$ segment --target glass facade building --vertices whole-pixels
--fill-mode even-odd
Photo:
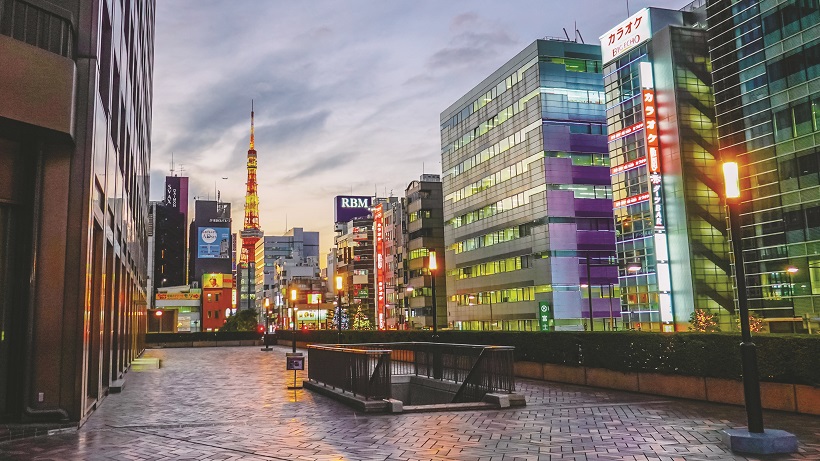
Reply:
[[[605,131],[605,116],[600,47],[561,40],[537,40],[441,113],[442,181],[444,200],[444,236],[447,279],[447,319],[454,329],[532,330],[610,328],[619,313],[610,184]]]
[[[37,1],[0,0],[0,191],[0,422],[83,421],[111,392],[120,387],[130,362],[144,351],[146,325],[147,239],[155,1],[131,2],[92,0]]]
[[[772,332],[811,332],[817,330],[820,305],[820,148],[820,4],[817,0],[759,1],[712,0],[707,2],[708,40],[712,62],[719,149],[722,157],[739,161],[742,181],[741,228],[750,311],[765,318],[765,327]]]
[[[722,182],[716,153],[713,103],[703,7],[694,11],[677,11],[649,8],[641,10],[602,36],[607,114],[607,124],[623,320],[626,328],[659,331],[686,331],[695,308],[705,310],[730,323],[734,309],[727,229],[721,190]]]

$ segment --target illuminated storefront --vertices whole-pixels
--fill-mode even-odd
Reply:
[[[703,10],[681,11],[644,8],[601,36],[604,64],[608,138],[621,298],[621,315],[626,328],[659,331],[687,330],[690,316],[695,309],[709,310],[727,323],[733,310],[729,249],[723,206],[719,193],[722,182],[716,157],[713,108],[714,102],[710,86]]]

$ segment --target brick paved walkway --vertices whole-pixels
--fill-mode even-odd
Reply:
[[[336,402],[305,390],[287,391],[294,375],[284,369],[286,347],[276,347],[274,352],[261,352],[258,347],[207,348],[148,350],[145,355],[162,359],[162,369],[128,373],[123,393],[110,395],[79,431],[0,443],[0,460],[406,460],[477,460],[486,461],[527,460],[732,460],[761,459],[733,456],[719,442],[719,429],[745,426],[745,413],[742,408],[519,379],[517,391],[526,395],[528,407],[501,411],[386,415],[361,415]],[[767,411],[765,418],[767,426],[795,432],[800,441],[800,453],[790,456],[761,458],[768,460],[820,460],[820,418]]]

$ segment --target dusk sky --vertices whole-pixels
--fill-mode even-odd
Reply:
[[[190,177],[190,196],[215,199],[215,188],[232,204],[234,233],[242,228],[251,103],[254,99],[261,225],[266,234],[282,234],[291,226],[321,233],[321,252],[326,254],[333,243],[333,196],[344,194],[402,196],[407,185],[424,173],[441,174],[439,125],[441,112],[533,41],[545,37],[564,37],[564,27],[572,38],[575,23],[585,43],[598,44],[598,37],[627,16],[627,1],[577,0],[573,1],[535,0],[498,1],[436,0],[317,0],[301,2],[250,0],[162,0],[157,3],[152,140],[151,200],[161,200],[165,176],[170,174],[172,153],[177,172]],[[630,14],[646,6],[679,9],[688,1],[628,1]]]

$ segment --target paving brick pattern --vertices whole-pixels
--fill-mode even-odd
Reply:
[[[800,441],[800,452],[789,456],[756,458],[732,455],[719,441],[719,430],[746,425],[743,408],[519,379],[516,390],[526,396],[528,405],[522,408],[485,411],[438,412],[396,415],[361,415],[339,403],[306,390],[287,390],[294,374],[285,370],[285,347],[275,347],[274,352],[261,352],[257,346],[150,350],[145,355],[162,359],[162,369],[128,373],[123,393],[110,395],[79,430],[0,443],[0,460],[305,460],[463,460],[486,461],[573,460],[679,461],[684,460],[820,460],[820,418],[777,412],[765,413],[766,426],[795,432]]]

